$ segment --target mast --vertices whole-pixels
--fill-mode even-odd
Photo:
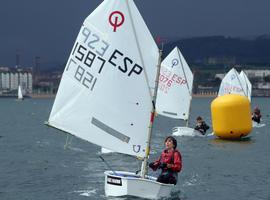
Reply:
[[[156,102],[158,87],[160,72],[161,64],[162,50],[159,50],[159,58],[157,67],[157,71],[156,75],[155,84],[154,92],[152,100],[152,108],[150,120],[149,127],[147,143],[145,155],[144,159],[142,163],[141,172],[141,176],[144,178],[147,173],[147,165],[149,157],[150,152],[150,148],[151,138],[153,130],[153,125],[155,116],[156,108]]]

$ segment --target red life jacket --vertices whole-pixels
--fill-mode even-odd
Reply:
[[[161,155],[159,159],[155,161],[155,166],[157,167],[162,163],[172,164],[172,167],[170,169],[171,171],[176,172],[180,172],[182,168],[182,159],[181,154],[178,150],[174,150],[169,152],[166,150],[164,150]]]

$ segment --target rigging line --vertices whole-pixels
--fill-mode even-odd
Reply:
[[[104,163],[108,168],[109,170],[113,172],[114,175],[116,175],[118,174],[114,171],[116,170],[113,170],[111,166],[106,162],[108,161],[105,161],[105,160],[100,154],[99,157]]]
[[[177,49],[177,52],[180,59],[181,65],[182,70],[186,81],[187,81],[187,87],[190,95],[193,95],[191,93],[190,86],[189,86],[185,71],[183,65],[182,59],[181,55],[179,51],[181,50]]]
[[[131,13],[130,7],[128,1],[126,1],[126,3],[127,7],[131,22],[132,27],[135,37],[136,44],[139,52],[139,54],[143,67],[144,71],[143,69],[144,74],[148,87],[149,94],[152,99],[152,97],[151,86],[150,86],[148,77],[146,73],[146,70],[144,61],[141,50],[140,45],[139,43],[137,34],[134,23]]]
[[[71,143],[72,139],[73,138],[69,136],[71,135],[67,134],[66,141],[66,142],[64,146],[65,151]]]
[[[186,81],[187,82],[187,86],[190,97],[189,109],[188,114],[188,118],[186,120],[186,127],[190,126],[189,125],[189,122],[191,107],[192,94],[193,86],[191,88],[190,89],[189,83],[187,79],[187,78],[184,68],[182,60],[182,57],[185,58],[182,56],[181,58],[181,54],[179,49],[177,47],[177,52],[180,59],[179,59],[181,63],[181,67]],[[193,82],[192,84],[193,85]]]

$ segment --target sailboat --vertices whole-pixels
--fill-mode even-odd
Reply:
[[[252,85],[247,76],[245,72],[243,71],[241,71],[240,76],[243,82],[244,88],[244,89],[246,92],[247,96],[251,103],[252,89]],[[258,123],[254,121],[252,121],[252,126],[258,128],[265,126],[266,125],[262,123]]]
[[[19,84],[18,89],[18,100],[23,100],[24,99],[21,87]]]
[[[220,86],[218,94],[218,96],[221,96],[227,94],[237,94],[245,96],[247,96],[247,92],[248,91],[244,90],[244,83],[242,79],[238,73],[233,67],[225,76],[222,80]]]
[[[252,89],[252,85],[247,76],[245,72],[243,70],[239,73],[241,74],[239,75],[243,82],[243,88],[245,91],[245,93],[250,101],[251,102]]]
[[[114,151],[108,149],[103,147],[101,147],[101,152],[102,154],[113,153]]]
[[[157,106],[156,104],[157,114],[172,118],[179,119],[186,121],[186,127],[177,127],[173,128],[173,135],[177,135],[193,133],[194,129],[188,127],[189,123],[190,111],[192,96],[193,78],[194,80],[193,74],[188,65],[184,57],[178,47],[175,47],[166,58],[162,61],[161,65],[159,83],[158,91],[157,96]]]
[[[142,158],[142,165],[140,173],[110,170],[105,172],[105,196],[122,196],[129,195],[138,197],[154,199],[169,196],[174,184],[163,184],[156,181],[156,177],[148,176],[147,171],[147,164],[149,156],[153,122],[155,117],[155,105],[160,64],[160,52],[133,0],[104,0],[84,21],[67,62],[49,118],[48,125],[115,152]]]

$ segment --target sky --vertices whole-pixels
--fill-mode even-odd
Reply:
[[[0,0],[0,66],[14,67],[16,64],[16,51],[20,52],[20,64],[23,66],[33,66],[35,57],[39,55],[42,67],[51,67],[57,65],[63,65],[67,60],[72,47],[83,21],[102,1],[100,0]],[[172,40],[176,38],[221,35],[235,37],[246,37],[264,35],[270,35],[270,0],[134,0],[144,19],[150,31],[154,37],[159,36],[168,40]]]

